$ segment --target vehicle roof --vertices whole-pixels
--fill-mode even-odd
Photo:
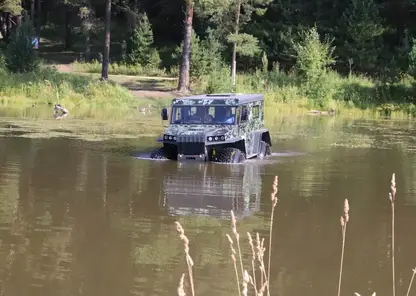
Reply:
[[[253,94],[225,93],[223,94],[205,94],[182,97],[179,97],[172,100],[172,105],[192,105],[196,104],[207,105],[223,104],[230,105],[239,105],[257,101],[264,101],[264,94]]]

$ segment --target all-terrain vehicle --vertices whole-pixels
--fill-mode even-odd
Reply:
[[[163,147],[152,152],[150,157],[158,159],[166,158],[173,160],[194,160],[233,163],[239,163],[247,159],[257,157],[262,158],[270,153],[271,141],[268,129],[264,128],[264,96],[260,94],[206,94],[172,99],[170,119],[167,108],[163,108],[161,114],[163,120],[169,120],[170,124],[166,129],[163,136]]]

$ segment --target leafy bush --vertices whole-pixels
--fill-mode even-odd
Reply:
[[[229,68],[225,67],[219,67],[217,68],[212,70],[212,71],[206,78],[207,82],[203,92],[210,94],[211,93],[227,93],[232,91],[232,86],[230,76],[231,73]]]
[[[332,56],[334,49],[331,45],[331,41],[327,40],[325,42],[321,42],[316,26],[300,33],[301,40],[293,44],[296,54],[296,69],[303,79],[305,83],[305,95],[309,98],[313,100],[316,105],[320,106],[324,106],[328,100],[332,99],[333,89],[328,82],[327,67],[334,63],[335,61]]]
[[[6,49],[5,56],[5,64],[7,68],[10,72],[17,73],[21,73],[30,72],[36,70],[39,66],[39,62],[36,51],[33,47],[32,42],[32,38],[36,37],[32,22],[29,19],[25,18],[21,24],[21,25],[17,27],[15,31],[12,33],[10,41]]]

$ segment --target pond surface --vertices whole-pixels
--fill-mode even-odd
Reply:
[[[174,222],[180,221],[190,241],[190,253],[195,263],[194,270],[196,295],[237,295],[235,276],[226,233],[232,234],[229,219],[231,209],[236,213],[245,267],[249,269],[251,262],[246,232],[258,233],[268,241],[272,183],[275,175],[279,175],[279,190],[273,230],[271,268],[272,295],[333,295],[337,293],[341,248],[341,230],[339,218],[343,211],[343,200],[348,197],[350,205],[350,220],[347,230],[342,295],[351,295],[356,291],[365,296],[377,290],[377,295],[391,293],[390,204],[388,197],[391,175],[395,172],[397,185],[396,234],[396,266],[397,294],[405,295],[416,260],[416,237],[414,230],[416,219],[416,130],[413,121],[368,121],[332,117],[292,116],[277,116],[267,121],[273,133],[273,156],[263,161],[249,161],[244,165],[196,164],[181,164],[169,161],[154,161],[132,157],[159,145],[153,138],[96,142],[67,138],[38,139],[5,132],[0,138],[0,283],[1,295],[175,295],[181,274],[187,271],[182,241],[178,237]]]

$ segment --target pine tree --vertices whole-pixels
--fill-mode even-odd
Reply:
[[[352,60],[355,67],[357,69],[364,72],[372,72],[376,67],[381,52],[382,44],[381,36],[384,32],[378,7],[374,0],[351,0],[349,6],[344,13],[341,19],[338,27],[339,35],[345,37],[343,46],[338,46],[340,55]]]
[[[35,71],[38,67],[39,63],[36,51],[33,46],[32,40],[35,36],[35,32],[33,24],[29,18],[25,16],[21,25],[16,28],[13,32],[9,43],[6,49],[5,56],[5,64],[7,68],[10,72],[16,72],[21,73]]]
[[[137,25],[133,30],[131,30],[129,38],[127,39],[125,61],[127,64],[134,65],[145,65],[149,64],[152,60],[154,53],[152,47],[154,40],[152,28],[147,16],[146,13],[144,13]]]

